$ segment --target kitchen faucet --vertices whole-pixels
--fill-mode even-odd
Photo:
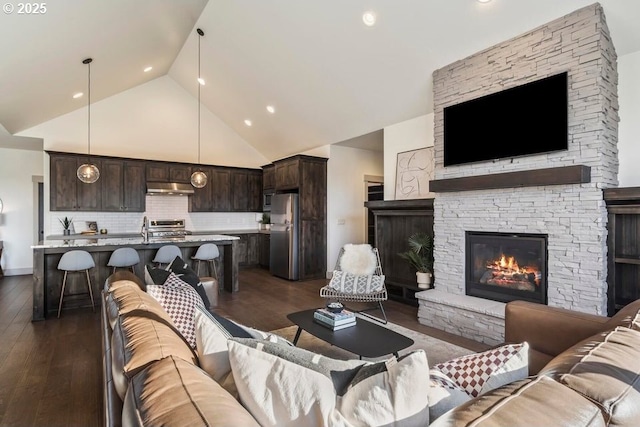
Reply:
[[[143,221],[141,232],[142,238],[143,236],[143,242],[147,243],[149,238],[148,233],[148,223],[147,216],[144,216]]]

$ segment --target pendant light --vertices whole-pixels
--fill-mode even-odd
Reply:
[[[203,83],[200,72],[200,61],[201,63],[200,42],[203,35],[204,37],[204,32],[199,28],[197,29],[198,39],[198,113],[198,131],[197,135],[198,147],[198,168],[191,176],[191,183],[194,188],[202,188],[206,186],[207,182],[207,176],[200,168],[200,158],[201,124],[201,87]]]
[[[82,61],[83,64],[87,65],[88,69],[88,135],[87,139],[88,143],[88,159],[87,163],[80,165],[77,170],[77,178],[84,183],[91,184],[96,182],[100,176],[100,172],[97,166],[91,163],[90,154],[90,140],[91,134],[90,130],[91,116],[90,110],[91,100],[91,66],[92,58],[88,58]]]

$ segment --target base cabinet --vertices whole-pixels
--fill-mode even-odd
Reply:
[[[260,267],[268,269],[270,268],[270,234],[260,234]]]
[[[255,267],[260,265],[260,256],[261,242],[259,233],[252,233],[248,234],[238,234],[239,239],[237,249],[238,262],[240,267]]]

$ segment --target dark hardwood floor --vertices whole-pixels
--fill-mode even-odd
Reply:
[[[87,426],[102,425],[102,389],[100,323],[99,307],[94,314],[89,308],[63,311],[60,319],[54,318],[32,324],[32,276],[13,276],[0,279],[0,426]],[[233,294],[223,293],[216,311],[244,324],[264,330],[273,330],[292,325],[285,316],[291,312],[321,306],[324,302],[319,296],[319,289],[327,282],[323,280],[291,282],[273,277],[262,269],[248,269],[240,272],[240,292]],[[417,308],[388,300],[385,306],[390,322],[478,351],[486,349],[485,345],[421,325],[417,321]]]

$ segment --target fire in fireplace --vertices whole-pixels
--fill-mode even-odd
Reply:
[[[466,236],[466,291],[468,295],[506,302],[514,300],[523,300],[546,304],[547,300],[546,268],[547,252],[547,235],[475,232],[467,231]]]

